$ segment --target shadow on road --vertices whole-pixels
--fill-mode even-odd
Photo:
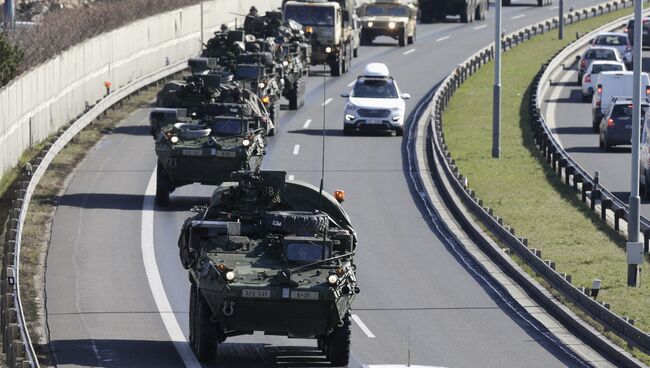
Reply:
[[[581,135],[583,134],[587,135],[591,135],[594,134],[593,129],[590,127],[561,127],[559,128],[553,128],[552,131],[555,134]]]
[[[118,134],[138,136],[151,136],[150,127],[147,125],[137,125],[135,126],[118,126],[108,131],[109,134]]]
[[[142,210],[143,201],[145,196],[133,194],[90,193],[79,193],[77,194],[67,194],[58,198],[57,203],[58,206],[65,206],[82,208],[87,209],[103,209],[126,210],[133,210],[138,211]],[[209,198],[205,197],[187,196],[174,196],[173,193],[170,199],[170,206],[165,208],[155,208],[159,211],[186,211],[195,206],[208,204]]]

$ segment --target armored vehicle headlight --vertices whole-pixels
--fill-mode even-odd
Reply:
[[[229,281],[233,281],[235,278],[235,273],[232,271],[228,271],[225,275],[226,280]]]
[[[286,66],[284,67],[288,66],[289,62],[286,60],[284,61],[283,62],[283,66]]]
[[[389,22],[388,26],[390,29],[394,29],[396,25],[396,23],[391,21],[392,22]]]
[[[328,54],[332,52],[332,48],[328,46],[325,48],[325,52],[328,53]]]
[[[265,83],[264,82],[260,82],[258,85],[259,88],[262,89],[265,87]]]
[[[332,285],[336,284],[338,280],[338,276],[335,274],[330,274],[327,279],[328,283]]]
[[[178,136],[172,136],[170,139],[171,143],[175,144],[179,142],[179,140]]]
[[[245,147],[246,147],[250,146],[251,142],[249,139],[245,139],[242,141],[242,145]]]
[[[373,27],[374,23],[372,21],[367,23],[368,27]]]

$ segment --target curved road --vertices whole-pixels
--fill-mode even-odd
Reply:
[[[270,147],[263,166],[268,169],[284,169],[296,179],[318,184],[320,177],[322,105],[325,101],[326,169],[325,190],[346,189],[346,206],[360,237],[357,259],[361,293],[354,307],[353,366],[408,363],[431,366],[462,367],[548,367],[579,366],[583,364],[546,339],[538,327],[511,310],[514,300],[502,300],[467,259],[452,252],[424,214],[407,181],[408,167],[404,159],[405,139],[381,135],[345,136],[341,135],[343,99],[338,97],[369,62],[386,62],[404,92],[410,92],[414,99],[406,102],[409,111],[460,62],[491,41],[492,32],[492,12],[487,21],[467,25],[454,22],[419,26],[416,45],[399,49],[390,38],[372,47],[363,47],[350,73],[339,78],[327,78],[324,98],[322,77],[309,77],[307,103],[299,112],[283,111],[279,135],[269,139]],[[186,344],[189,283],[179,261],[176,243],[179,227],[192,205],[204,203],[212,188],[192,185],[173,192],[170,210],[152,208],[155,158],[147,124],[148,109],[139,110],[128,117],[93,149],[74,174],[56,212],[46,272],[47,311],[51,342],[58,366],[155,367],[196,366]],[[311,340],[295,340],[257,335],[233,338],[221,346],[217,367],[311,367],[328,365]],[[510,31],[555,14],[556,7],[504,7],[504,27]],[[566,1],[567,6],[583,7],[599,1],[585,0]]]

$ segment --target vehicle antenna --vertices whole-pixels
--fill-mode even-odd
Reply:
[[[322,133],[322,151],[321,156],[322,154],[321,167],[321,177],[319,191],[319,211],[323,210],[322,209],[322,194],[324,185],[324,181],[325,149],[325,141],[326,107],[326,85],[327,79],[326,74],[323,74],[323,104],[322,102],[323,110]]]

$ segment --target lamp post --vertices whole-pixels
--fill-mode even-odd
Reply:
[[[501,34],[502,30],[501,23],[501,16],[502,0],[496,0],[495,33],[494,55],[495,59],[493,98],[493,120],[492,143],[492,158],[500,158],[501,149],[500,147],[501,103]]]
[[[13,29],[15,25],[15,7],[14,0],[5,0],[3,12],[4,12],[4,27],[6,30],[9,29]]]
[[[560,0],[559,3],[559,34],[558,36],[561,41],[564,37],[564,17],[563,19],[564,11],[564,0]]]

